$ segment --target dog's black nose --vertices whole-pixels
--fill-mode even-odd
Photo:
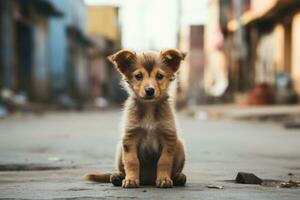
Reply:
[[[153,87],[147,87],[145,90],[146,96],[148,97],[152,97],[153,96],[155,91]]]

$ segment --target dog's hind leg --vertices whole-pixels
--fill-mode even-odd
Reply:
[[[172,178],[174,187],[175,186],[185,186],[186,182],[186,175],[182,173],[179,173],[175,174]]]
[[[113,173],[110,177],[110,182],[115,186],[122,186],[122,182],[125,177],[125,176],[124,174],[119,172],[117,172]]]
[[[113,173],[110,177],[110,182],[115,186],[122,186],[122,182],[125,177],[125,173],[124,166],[122,159],[122,148],[121,144],[122,143],[118,144],[116,154],[116,164],[117,172]]]
[[[176,186],[184,186],[186,182],[186,177],[182,172],[185,162],[185,158],[184,147],[181,141],[179,140],[178,139],[174,158],[172,173],[172,177],[173,185]]]

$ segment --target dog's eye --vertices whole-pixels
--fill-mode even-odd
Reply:
[[[135,79],[139,81],[142,80],[143,77],[142,74],[136,74],[135,77]]]
[[[156,75],[156,79],[158,80],[162,80],[164,77],[165,76],[159,73]]]

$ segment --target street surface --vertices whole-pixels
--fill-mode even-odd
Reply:
[[[119,124],[121,116],[119,109],[113,111],[75,112],[51,112],[41,115],[14,115],[0,121],[0,199],[14,198],[21,199],[173,199],[201,199],[205,200],[222,199],[251,200],[255,199],[284,200],[300,200],[300,188],[282,188],[278,187],[280,181],[292,179],[300,181],[300,130],[285,130],[281,123],[268,122],[219,120],[213,121],[203,121],[180,114],[178,115],[179,135],[185,140],[187,161],[184,171],[187,176],[187,186],[169,189],[160,189],[153,187],[143,187],[136,189],[125,189],[107,184],[91,183],[81,179],[84,174],[90,172],[112,172],[114,168],[114,161],[115,147],[120,137]],[[236,184],[233,181],[239,171],[253,173],[266,181],[264,186]],[[206,187],[210,184],[224,187],[224,189],[211,189]]]

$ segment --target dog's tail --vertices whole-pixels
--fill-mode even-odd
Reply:
[[[110,179],[111,175],[110,173],[91,173],[87,174],[83,177],[87,180],[96,182],[105,183],[111,183]]]

